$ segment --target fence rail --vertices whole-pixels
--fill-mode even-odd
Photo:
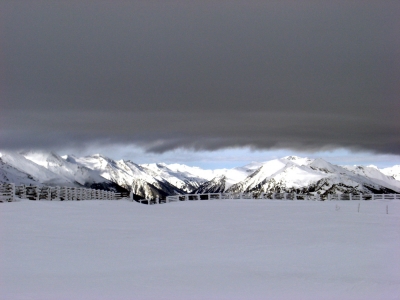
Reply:
[[[22,199],[37,200],[61,200],[59,201],[68,200],[90,200],[94,199],[105,200],[117,200],[126,197],[125,195],[111,191],[74,187],[57,186],[53,187],[47,186],[30,186],[20,185],[16,186],[12,183],[7,183],[5,184],[0,184],[0,202],[12,202],[18,198]]]

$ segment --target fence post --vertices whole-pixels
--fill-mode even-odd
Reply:
[[[13,183],[9,184],[11,185],[11,201],[13,202],[14,201],[15,193],[15,184]]]
[[[56,186],[54,192],[54,198],[52,199],[56,200],[59,200],[60,198],[60,187],[58,186]]]
[[[349,193],[349,199],[351,202],[352,198],[352,193]]]

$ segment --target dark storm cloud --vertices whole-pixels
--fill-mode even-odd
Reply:
[[[206,1],[2,1],[0,5],[0,69],[0,142],[2,148],[48,147],[59,148],[96,143],[139,144],[150,151],[161,152],[175,148],[208,149],[249,145],[255,148],[287,148],[310,150],[342,147],[400,154],[400,123],[398,119],[400,102],[400,3],[395,1],[311,1]]]

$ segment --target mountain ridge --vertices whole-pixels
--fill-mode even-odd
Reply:
[[[289,156],[262,162],[253,162],[243,166],[230,169],[221,169],[209,170],[178,164],[155,163],[149,164],[137,164],[129,160],[114,160],[101,154],[96,154],[80,157],[73,155],[59,156],[56,152],[46,151],[24,151],[20,152],[0,152],[0,182],[13,182],[20,184],[79,186],[95,187],[107,189],[120,189],[134,193],[137,198],[164,198],[169,195],[194,193],[241,192],[250,192],[256,194],[267,192],[290,192],[327,194],[328,193],[400,193],[400,181],[396,179],[400,172],[400,166],[395,166],[381,170],[374,166],[343,166],[335,165],[321,158],[312,159],[307,157]]]

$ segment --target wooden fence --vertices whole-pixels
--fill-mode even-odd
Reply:
[[[0,184],[0,202],[11,202],[18,198],[22,199],[37,200],[61,200],[59,201],[68,200],[90,200],[94,199],[103,200],[118,200],[127,196],[120,193],[116,193],[112,191],[74,187],[61,187],[57,186],[53,187],[47,186],[27,186],[23,185],[15,186],[12,182],[7,184]]]
[[[259,199],[282,200],[312,200],[316,201],[329,200],[400,200],[400,194],[354,194],[350,193],[321,195],[317,193],[311,194],[283,193],[263,193],[256,195],[252,193],[208,193],[204,194],[190,194],[167,196],[166,199],[160,199],[157,197],[154,199],[144,199],[137,201],[146,204],[156,204],[180,201],[207,200],[234,199]],[[85,188],[72,187],[28,186],[22,185],[16,186],[12,183],[0,184],[0,202],[11,202],[18,198],[22,199],[39,200],[89,200],[93,199],[106,200],[116,200],[128,197],[125,195],[109,191]],[[129,196],[133,200],[132,195]]]
[[[0,202],[11,202],[14,200],[15,192],[15,188],[14,184],[0,184]]]
[[[179,201],[202,200],[232,199],[259,199],[282,200],[312,200],[317,201],[330,200],[328,201],[337,200],[400,200],[400,194],[354,194],[350,193],[346,194],[335,194],[321,195],[317,193],[313,194],[282,193],[262,193],[256,196],[252,193],[207,193],[205,194],[191,194],[167,196],[165,201],[156,201],[159,203],[165,202],[166,203]],[[149,199],[146,204],[151,204],[156,203]]]

